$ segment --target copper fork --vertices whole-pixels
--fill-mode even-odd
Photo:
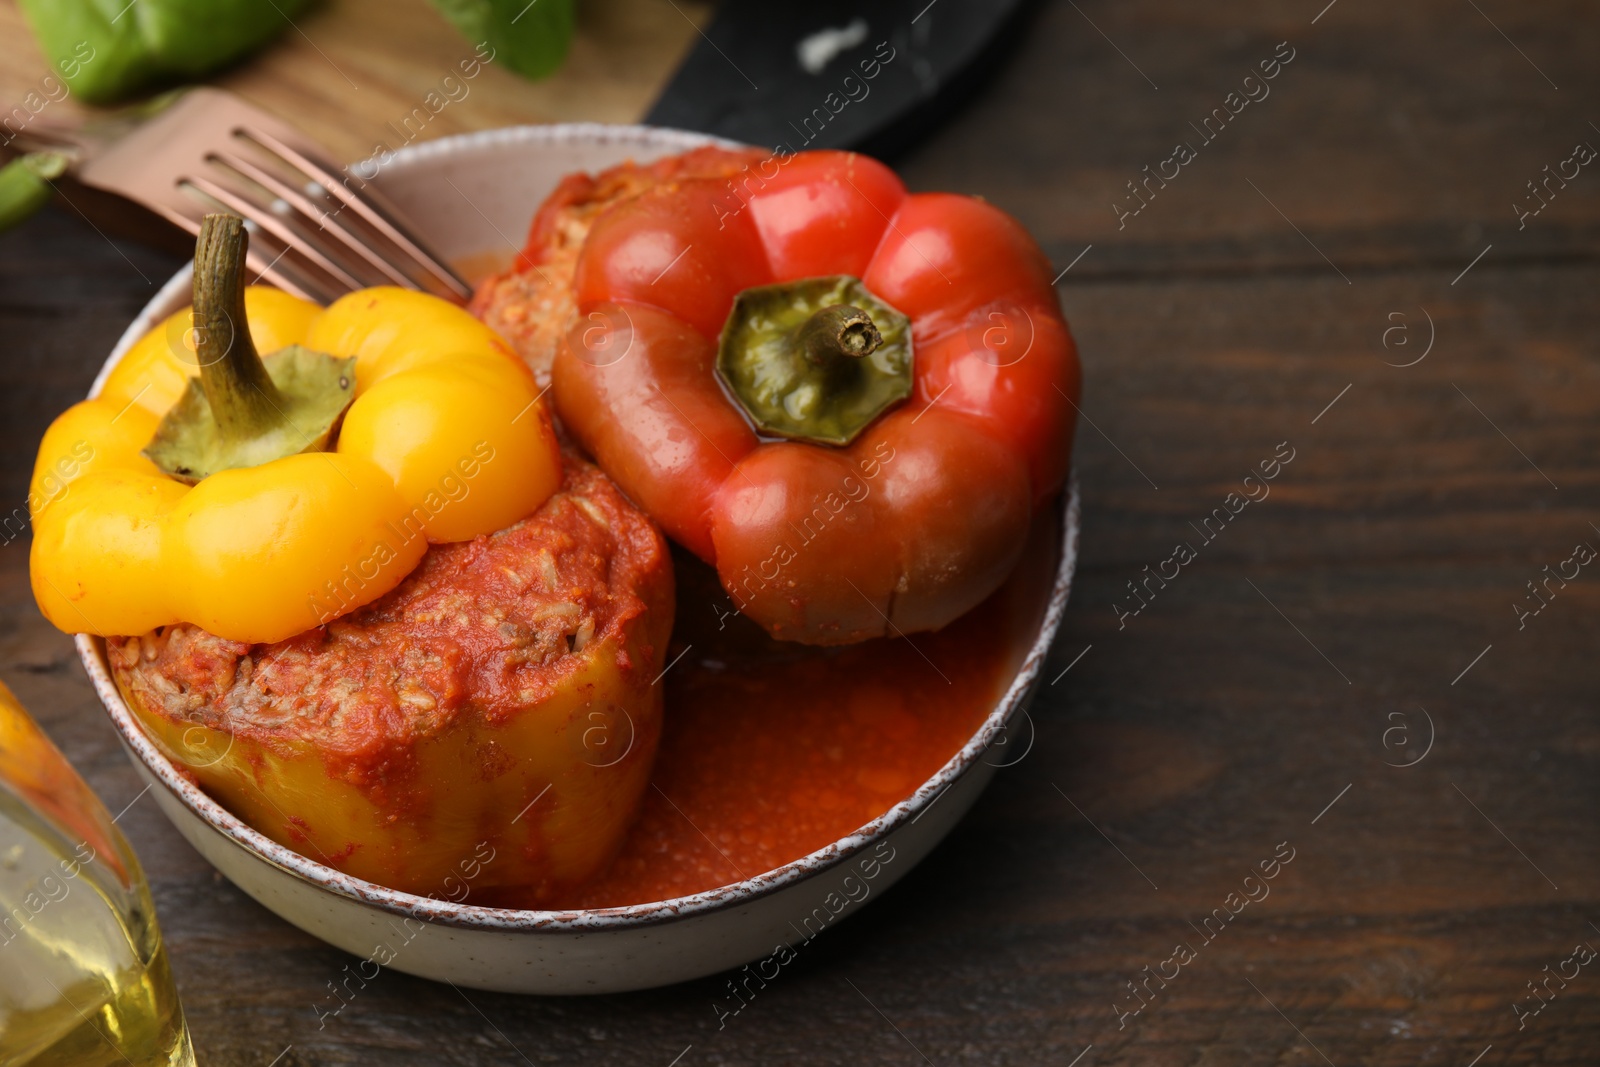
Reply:
[[[335,165],[318,145],[291,127],[226,91],[196,87],[141,109],[70,130],[36,123],[26,130],[26,148],[63,151],[71,158],[70,176],[82,184],[132,199],[193,234],[207,212],[230,211],[243,217],[252,230],[248,265],[257,279],[325,305],[348,291],[375,285],[400,285],[464,301],[472,288],[406,225],[397,209],[364,177]]]

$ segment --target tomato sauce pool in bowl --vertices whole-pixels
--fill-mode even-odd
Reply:
[[[166,815],[191,844],[241,889],[290,922],[362,959],[460,986],[515,992],[567,994],[647,988],[709,974],[799,947],[882,893],[934,847],[972,804],[1000,764],[1016,761],[1032,739],[1023,708],[1038,678],[1069,594],[1076,553],[1076,486],[1037,515],[1023,557],[1003,588],[942,631],[826,649],[774,642],[734,612],[709,569],[691,559],[678,559],[678,612],[667,666],[665,728],[642,813],[607,872],[552,908],[524,909],[513,891],[474,888],[470,869],[438,895],[420,897],[353,878],[271,841],[223,808],[165,759],[141,730],[110,677],[102,640],[79,636],[79,653],[130,754]],[[443,139],[400,151],[376,180],[435,248],[456,262],[498,259],[507,234],[521,234],[544,196],[568,173],[655,158],[717,141],[698,135],[641,127],[570,125],[513,128]],[[162,289],[124,335],[106,368],[151,326],[188,303],[190,272],[185,267]],[[609,723],[587,746],[598,762],[620,757],[631,738]]]
[[[670,658],[680,657],[665,674],[666,708],[663,738],[641,815],[607,873],[562,904],[576,908],[616,907],[690,896],[782,867],[827,846],[878,818],[936,773],[982,726],[1005,682],[1004,601],[997,597],[938,633],[822,649],[775,642],[742,616],[714,614],[715,576],[695,560],[679,558],[680,606]],[[596,736],[590,748],[603,760],[614,739]]]

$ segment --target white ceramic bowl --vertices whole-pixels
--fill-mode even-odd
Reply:
[[[394,954],[387,964],[407,973],[475,988],[542,994],[595,993],[647,988],[695,978],[769,956],[779,944],[797,948],[797,930],[813,937],[886,890],[932,849],[970,807],[1001,763],[1015,762],[1017,744],[1032,742],[1027,730],[1006,746],[1006,725],[1024,713],[1065,607],[1076,560],[1079,502],[1074,481],[1059,512],[1042,516],[1007,593],[1013,641],[1004,676],[1011,678],[980,731],[914,794],[853,834],[779,869],[696,895],[628,907],[566,911],[494,909],[416,896],[355,879],[279,845],[240,821],[180,774],[144,735],[110,677],[103,640],[78,636],[80,656],[130,755],[168,818],[192,845],[243,891],[294,925],[362,958],[382,944]],[[442,139],[401,151],[377,180],[436,250],[455,261],[519,246],[535,208],[563,175],[576,170],[597,170],[630,158],[641,161],[715,142],[699,135],[651,128],[584,124],[510,128]],[[183,269],[164,286],[122,336],[94,387],[138,337],[190,301],[190,269]]]

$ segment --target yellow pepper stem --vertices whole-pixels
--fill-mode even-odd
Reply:
[[[246,261],[249,236],[240,217],[226,214],[206,215],[196,242],[194,261],[193,316],[194,340],[201,381],[220,437],[235,442],[259,436],[286,423],[286,404],[251,340],[244,303]]]
[[[200,378],[191,379],[182,397],[166,414],[144,452],[165,474],[192,485],[219,471],[259,465],[302,452],[319,451],[327,447],[355,393],[354,357],[336,358],[294,344],[262,360],[251,338],[245,303],[245,277],[248,236],[241,218],[224,214],[206,215],[197,240],[194,265],[193,336]]]

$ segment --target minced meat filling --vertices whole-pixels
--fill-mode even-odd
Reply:
[[[535,514],[502,531],[467,542],[431,546],[414,572],[395,589],[365,607],[283,642],[266,646],[227,641],[186,623],[107,642],[113,669],[123,690],[151,712],[267,742],[312,742],[326,754],[383,761],[383,755],[440,731],[469,707],[490,722],[542,701],[591,655],[613,656],[624,671],[649,669],[646,663],[629,663],[622,636],[624,626],[647,609],[637,592],[670,563],[665,543],[652,524],[631,506],[596,467],[567,456],[565,483]]]
[[[469,309],[508,340],[534,371],[541,385],[548,384],[554,352],[576,313],[572,281],[578,257],[594,220],[607,209],[650,190],[676,182],[703,179],[730,180],[746,167],[770,157],[761,151],[733,152],[721,149],[701,149],[640,165],[627,162],[595,175],[580,173],[569,175],[546,200],[531,224],[528,243],[513,269],[479,284]]]

